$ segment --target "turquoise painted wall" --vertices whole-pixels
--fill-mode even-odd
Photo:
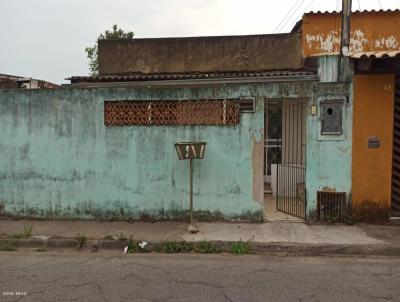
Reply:
[[[140,127],[105,127],[103,117],[103,100],[148,99],[183,99],[233,97],[248,93],[247,89],[222,90],[218,88],[194,89],[66,89],[38,91],[14,90],[0,92],[0,199],[7,214],[54,217],[105,217],[136,218],[145,215],[157,218],[179,218],[186,213],[189,197],[188,193],[189,162],[177,160],[174,143],[178,141],[207,141],[205,159],[194,162],[194,193],[195,211],[205,211],[204,215],[214,215],[235,218],[262,219],[262,203],[254,198],[253,189],[252,152],[253,140],[261,141],[263,128],[263,102],[258,103],[257,112],[253,114],[242,114],[240,125],[235,127],[215,126],[166,127],[162,126]]]
[[[102,88],[82,89],[67,87],[55,90],[0,90],[0,209],[7,214],[49,217],[80,218],[109,217],[125,219],[151,217],[157,219],[182,218],[187,215],[188,203],[188,162],[178,160],[173,144],[177,141],[199,140],[207,142],[205,158],[194,163],[194,203],[199,215],[208,218],[261,220],[263,215],[263,154],[264,100],[269,99],[306,98],[309,106],[321,95],[347,93],[349,88],[343,84],[321,84],[309,82],[228,85],[202,87],[148,88]],[[236,98],[242,96],[256,96],[256,113],[241,114],[241,124],[235,127],[214,126],[166,127],[162,126],[140,127],[104,127],[103,100],[138,100],[226,98]],[[317,119],[309,115],[307,122],[307,195],[309,211],[315,209],[316,190],[325,186],[334,186],[339,190],[350,189],[350,179],[347,172],[350,168],[350,136],[346,137],[345,141],[319,141],[316,135]]]
[[[343,84],[342,90],[333,91],[326,87],[332,87],[332,84],[320,84],[320,89],[319,93],[310,98],[308,102],[309,112],[307,120],[307,149],[306,154],[307,158],[306,171],[306,180],[307,210],[309,218],[314,218],[317,205],[317,191],[345,192],[349,201],[351,197],[351,170],[352,148],[352,85]],[[328,98],[334,98],[335,96],[348,98],[344,104],[342,117],[343,121],[342,135],[320,135],[321,120],[320,116],[321,108],[321,101]],[[317,115],[311,115],[311,105],[317,105]]]

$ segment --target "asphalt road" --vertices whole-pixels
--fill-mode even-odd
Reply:
[[[123,255],[115,253],[105,254],[70,252],[59,253],[41,252],[1,252],[0,260],[0,301],[183,301],[339,301],[400,301],[400,259],[378,258],[331,258],[252,256],[214,255],[201,255],[197,254],[185,255]]]

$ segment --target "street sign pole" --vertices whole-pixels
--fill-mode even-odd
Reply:
[[[194,160],[190,159],[190,193],[190,224],[193,225],[193,161]]]
[[[185,160],[189,159],[189,185],[190,197],[189,199],[190,203],[189,207],[190,215],[190,221],[189,232],[194,233],[199,230],[194,226],[193,211],[193,159],[203,159],[205,150],[206,142],[180,142],[175,144],[175,146],[179,160]]]

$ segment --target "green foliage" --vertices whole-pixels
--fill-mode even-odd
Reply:
[[[112,30],[112,31],[107,30],[99,35],[95,44],[91,47],[89,46],[85,48],[86,55],[89,60],[89,67],[91,75],[97,75],[98,73],[98,41],[103,40],[112,40],[129,39],[133,39],[134,34],[132,31],[126,32],[120,28],[119,29],[117,25],[113,25]]]
[[[155,248],[156,251],[162,253],[188,253],[193,251],[194,249],[194,244],[190,242],[181,241],[179,242],[165,242],[157,244]]]
[[[17,240],[22,239],[24,238],[24,234],[22,233],[14,233],[10,235],[8,235],[8,238],[15,239]]]
[[[132,238],[131,236],[128,242],[128,253],[144,253],[151,252],[149,251],[147,243],[143,248],[138,244],[142,242],[140,241],[132,240]]]
[[[8,236],[9,238],[18,240],[21,239],[27,239],[31,237],[32,233],[33,227],[31,223],[26,223],[28,224],[24,224],[23,228],[23,232],[21,233],[14,233]]]
[[[250,251],[250,246],[249,242],[243,242],[239,241],[241,242],[236,242],[231,244],[230,247],[230,252],[233,254],[238,254],[236,255],[244,254],[248,254]]]
[[[26,223],[28,224],[24,224],[24,238],[30,238],[32,234],[33,226],[31,223]]]
[[[137,242],[131,239],[129,239],[128,244],[128,253],[137,253],[139,251],[139,247]]]
[[[5,241],[0,241],[0,251],[15,251],[16,249],[16,245],[15,241],[9,240]]]
[[[77,239],[79,244],[79,248],[83,248],[86,244],[87,240],[87,237],[83,234],[79,234],[78,232]]]
[[[202,242],[197,243],[196,246],[195,251],[201,253],[219,253],[220,251],[219,247],[213,242],[202,241]]]
[[[128,239],[128,238],[126,234],[124,232],[120,232],[118,239],[118,240],[123,241],[129,240]]]

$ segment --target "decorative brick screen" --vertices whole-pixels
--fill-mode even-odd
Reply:
[[[144,125],[225,125],[232,126],[240,123],[240,113],[238,103],[234,100],[203,100],[195,101],[186,101],[105,101],[104,110],[104,121],[106,126],[121,126]]]

